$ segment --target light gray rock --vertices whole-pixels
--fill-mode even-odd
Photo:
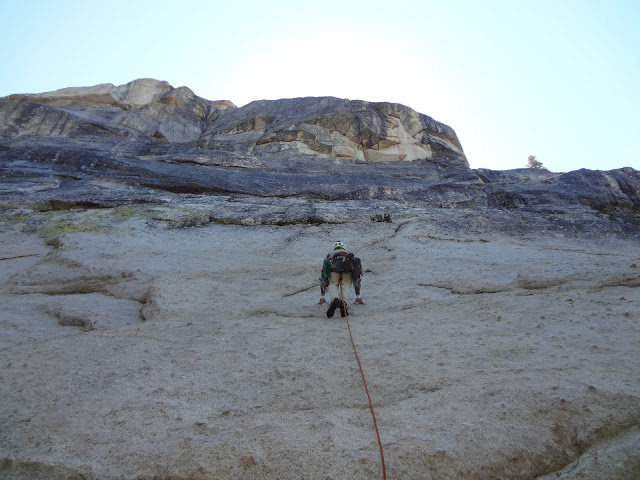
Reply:
[[[327,249],[339,237],[364,260],[363,294],[367,305],[350,305],[350,324],[376,411],[389,478],[444,479],[576,478],[624,480],[638,477],[638,426],[640,422],[638,269],[640,245],[635,239],[595,238],[556,238],[553,231],[532,230],[518,235],[496,234],[493,221],[525,225],[520,210],[429,209],[422,203],[404,204],[382,200],[357,201],[163,194],[164,202],[109,209],[36,210],[7,220],[0,209],[0,453],[0,477],[12,480],[51,479],[252,479],[381,478],[378,447],[361,378],[344,320],[327,318],[318,301],[317,273]],[[172,223],[184,212],[196,217],[195,211],[223,213],[242,220],[229,225],[219,221],[176,229]],[[297,212],[314,213],[321,222],[295,224],[259,223],[278,216],[291,220]],[[66,232],[58,248],[43,246],[41,231],[64,228]],[[132,297],[132,276],[146,283],[147,293],[138,303]],[[370,215],[387,212],[392,221],[371,221]],[[31,233],[15,232],[29,221],[38,223]],[[283,275],[283,262],[292,254],[296,259]]]
[[[209,148],[219,142],[233,143],[237,134],[256,133],[249,140],[252,144],[250,149],[254,154],[267,153],[276,153],[284,151],[327,158],[344,158],[370,162],[383,161],[407,161],[440,157],[449,157],[467,165],[460,143],[451,128],[400,104],[354,101],[329,97],[308,97],[272,101],[264,100],[254,102],[231,112],[207,130],[198,145]]]
[[[46,313],[55,317],[61,326],[77,327],[85,331],[113,329],[139,323],[141,319],[140,312],[142,306],[139,302],[128,299],[120,299],[97,293],[87,293],[85,294],[57,295],[54,299],[46,304],[45,309]]]
[[[15,134],[45,136],[75,136],[80,131],[88,136],[91,129],[105,129],[111,133],[124,134],[129,130],[142,133],[149,137],[172,142],[186,142],[198,139],[209,123],[216,120],[222,111],[235,107],[230,101],[208,101],[197,96],[187,87],[174,88],[166,82],[149,79],[141,79],[119,86],[106,84],[90,87],[69,88],[40,94],[16,94],[0,99],[0,127],[5,135]],[[46,105],[50,107],[37,109],[31,105]],[[61,128],[68,123],[73,123],[73,128]],[[47,130],[42,124],[56,126]],[[1,103],[18,104],[6,107]]]
[[[106,83],[90,87],[69,87],[50,92],[39,93],[35,94],[15,94],[0,98],[0,102],[21,102],[56,105],[67,105],[71,104],[96,106],[94,105],[121,106],[112,93],[116,87],[110,83]]]
[[[165,94],[174,89],[168,82],[147,78],[135,80],[124,85],[113,88],[110,93],[113,98],[120,104],[126,106],[131,109],[140,107],[152,103],[157,100]]]
[[[83,112],[80,116],[89,123],[96,120],[102,124],[127,127],[169,142],[185,142],[198,140],[197,145],[204,148],[249,151],[254,154],[283,152],[318,156],[325,158],[342,158],[366,161],[395,161],[423,159],[437,157],[456,157],[466,164],[461,144],[451,128],[409,108],[398,104],[354,101],[329,97],[291,99],[272,101],[257,101],[239,109],[227,101],[212,102],[198,97],[186,87],[175,89],[166,82],[149,79],[140,79],[120,86],[103,84],[92,87],[69,88],[40,94],[17,94],[2,98],[0,102],[45,104],[54,107],[67,106],[86,107],[82,109],[67,108],[70,113]],[[115,115],[110,106],[124,111]],[[221,118],[221,113],[231,113]],[[38,130],[38,135],[46,134]]]

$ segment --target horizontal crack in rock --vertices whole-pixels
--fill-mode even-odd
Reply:
[[[437,288],[447,290],[452,294],[461,295],[491,294],[512,291],[513,287],[506,286],[490,285],[478,287],[452,287],[444,285],[420,283],[416,283],[417,286]]]

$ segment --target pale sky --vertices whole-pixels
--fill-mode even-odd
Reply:
[[[306,96],[323,96],[402,103],[455,129],[472,168],[511,169],[525,166],[528,155],[534,155],[551,171],[567,171],[583,168],[605,170],[627,166],[640,170],[640,47],[640,0],[571,0],[539,1],[471,0],[317,1],[137,1],[0,0],[0,97],[14,93],[35,93],[73,86],[87,86],[103,83],[123,84],[137,78],[150,77],[191,88],[197,95],[212,100],[227,99],[241,106],[253,100]]]

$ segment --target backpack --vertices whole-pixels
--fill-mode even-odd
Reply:
[[[355,264],[354,259],[354,254],[346,251],[341,251],[329,256],[329,260],[331,267],[331,271],[339,273],[353,272]]]

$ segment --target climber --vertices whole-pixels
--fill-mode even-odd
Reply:
[[[360,291],[362,276],[362,268],[360,259],[346,249],[345,245],[339,241],[334,244],[333,251],[328,254],[323,262],[320,279],[321,283],[321,296],[319,304],[323,304],[327,303],[325,296],[326,292],[332,300],[327,311],[327,317],[333,317],[336,308],[340,308],[341,316],[343,317],[348,314],[346,307],[346,300],[353,287],[356,295],[355,304],[365,304],[360,295]],[[340,284],[342,284],[342,293],[345,303],[341,302]]]

